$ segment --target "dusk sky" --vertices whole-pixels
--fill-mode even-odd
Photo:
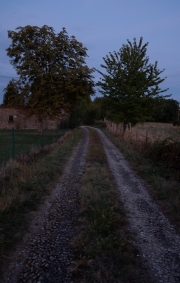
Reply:
[[[167,94],[172,94],[171,98],[180,101],[180,0],[33,0],[29,1],[25,0],[0,0],[0,104],[2,103],[3,95],[3,90],[11,78],[17,75],[10,63],[10,59],[6,54],[6,48],[8,48],[11,42],[8,38],[7,31],[11,30],[15,31],[16,27],[29,25],[41,27],[45,25],[53,27],[56,33],[60,32],[64,26],[69,36],[74,35],[78,41],[82,42],[84,46],[88,48],[88,53],[89,57],[86,61],[89,67],[93,67],[100,70],[100,66],[103,62],[103,58],[110,52],[117,51],[122,47],[122,44],[126,44],[128,39],[132,42],[134,37],[138,41],[141,36],[143,37],[143,43],[149,42],[147,53],[151,63],[158,61],[158,67],[160,70],[165,69],[161,76],[167,78],[161,85],[162,88],[169,88]],[[100,78],[99,73],[94,72],[95,82]]]

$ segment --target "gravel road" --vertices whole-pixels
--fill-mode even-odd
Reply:
[[[130,230],[135,237],[137,246],[140,251],[140,255],[143,259],[144,264],[149,268],[152,279],[154,283],[180,283],[180,239],[172,225],[171,225],[158,206],[152,199],[148,193],[145,183],[130,169],[127,162],[124,157],[114,145],[109,140],[101,130],[97,130],[102,141],[109,164],[111,170],[116,181],[117,187],[120,193],[121,199],[123,201],[129,221]]]
[[[89,138],[89,132],[88,128],[83,127],[84,135],[78,146],[75,150],[65,170],[64,174],[52,195],[36,214],[34,222],[32,224],[31,234],[26,237],[23,245],[16,252],[13,263],[5,276],[3,283],[18,283],[22,282],[31,283],[68,283],[72,282],[70,270],[72,263],[73,254],[69,244],[74,232],[74,226],[77,220],[78,206],[78,198],[77,187],[79,186],[85,162]],[[129,222],[129,229],[133,234],[135,239],[135,243],[140,252],[139,256],[143,259],[143,263],[149,269],[153,283],[176,283],[180,282],[180,238],[176,233],[173,227],[163,214],[158,206],[152,199],[148,193],[145,183],[137,176],[129,166],[123,155],[119,151],[109,140],[100,129],[96,129],[102,141],[106,153],[110,168],[113,174],[125,208]]]
[[[67,165],[64,173],[59,183],[52,194],[41,208],[39,212],[34,215],[35,219],[31,226],[31,233],[24,241],[23,246],[19,247],[14,256],[13,262],[5,275],[5,278],[2,283],[67,283],[71,282],[71,274],[68,267],[72,266],[72,251],[70,245],[70,240],[72,239],[75,225],[77,220],[78,206],[78,188],[83,171],[89,139],[89,133],[87,129],[84,129],[84,134],[82,139],[76,149]]]

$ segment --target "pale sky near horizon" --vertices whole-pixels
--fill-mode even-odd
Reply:
[[[3,95],[3,91],[10,79],[17,74],[10,63],[10,59],[6,54],[6,49],[11,43],[7,35],[8,30],[14,30],[19,26],[31,25],[40,27],[46,25],[53,27],[56,33],[60,32],[64,26],[69,36],[74,35],[79,42],[80,40],[87,49],[89,57],[86,61],[89,67],[93,67],[100,70],[100,66],[103,62],[103,58],[110,52],[117,51],[122,47],[122,44],[126,44],[128,39],[132,42],[134,37],[138,41],[141,36],[143,37],[143,43],[149,42],[147,53],[151,63],[158,61],[158,66],[160,70],[165,69],[160,77],[168,77],[161,85],[162,88],[169,88],[166,94],[172,94],[171,98],[180,101],[180,53],[179,49],[180,43],[180,0],[33,0],[29,1],[25,0],[0,0],[0,104],[2,103]],[[94,72],[96,82],[100,77],[99,73]]]

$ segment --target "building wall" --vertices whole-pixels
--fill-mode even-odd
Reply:
[[[20,109],[16,108],[3,106],[1,104],[0,109],[0,129],[12,129],[13,126],[16,129],[38,129],[38,121],[34,115],[28,118],[26,118],[26,116],[21,113]],[[56,129],[58,121],[56,120],[45,119],[43,122],[43,128],[46,129]]]

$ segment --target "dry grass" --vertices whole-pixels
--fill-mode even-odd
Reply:
[[[137,124],[135,127],[131,128],[127,128],[124,137],[123,134],[122,129],[123,129],[121,124],[117,125],[113,123],[107,121],[106,123],[107,127],[108,130],[116,136],[128,143],[134,148],[140,150],[138,151],[142,151],[153,144],[154,142],[158,141],[162,141],[168,138],[169,139],[170,138],[175,141],[180,141],[180,127],[175,127],[171,124],[165,123],[151,123]]]
[[[172,124],[162,123],[146,123],[142,124],[138,124],[125,134],[125,140],[130,142],[131,143],[139,144],[140,143],[148,144],[152,144],[156,141],[162,141],[168,138],[171,138],[176,141],[180,140],[180,129],[179,127],[175,127],[174,128]]]

